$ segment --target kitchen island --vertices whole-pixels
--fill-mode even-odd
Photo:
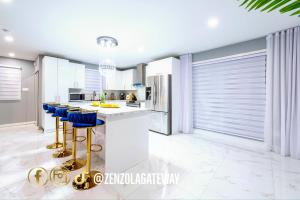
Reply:
[[[102,138],[95,143],[99,143],[103,146],[103,150],[98,155],[105,161],[105,165],[104,169],[106,173],[114,172],[116,173],[123,172],[144,161],[148,159],[148,127],[150,115],[149,109],[129,107],[122,103],[120,108],[104,108],[91,106],[91,102],[74,102],[69,105],[88,110],[93,110],[98,112],[98,118],[105,121],[105,125],[97,127],[95,137]],[[96,168],[98,166],[92,166]]]

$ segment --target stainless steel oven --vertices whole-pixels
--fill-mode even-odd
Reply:
[[[77,93],[70,93],[69,96],[69,102],[80,101],[84,101],[85,99],[85,94]]]

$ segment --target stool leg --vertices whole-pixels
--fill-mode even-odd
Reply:
[[[72,156],[73,160],[76,160],[76,151],[77,145],[76,141],[77,133],[77,129],[75,128],[73,128],[72,143]]]
[[[67,148],[66,138],[67,132],[67,122],[63,122],[63,148],[60,152],[59,150],[58,152],[53,154],[52,156],[55,158],[61,158],[66,157],[71,155],[73,153],[68,149]]]
[[[86,151],[86,157],[87,161],[86,166],[86,170],[85,170],[88,174],[90,173],[91,159],[91,128],[88,128],[87,131],[87,136]]]
[[[85,160],[78,158],[76,158],[76,150],[77,146],[76,142],[77,134],[77,129],[75,128],[73,128],[72,141],[72,159],[67,161],[64,164],[63,162],[63,167],[71,171],[74,171],[81,168],[85,165]]]
[[[59,117],[56,117],[56,139],[55,143],[48,145],[47,144],[47,149],[55,149],[60,148],[64,145],[63,144],[59,142]]]
[[[94,182],[94,178],[95,174],[100,173],[102,172],[98,171],[91,171],[91,138],[92,128],[87,128],[87,132],[86,157],[87,161],[86,166],[82,173],[76,176],[75,177],[72,184],[74,189],[79,190],[87,190],[97,185]]]

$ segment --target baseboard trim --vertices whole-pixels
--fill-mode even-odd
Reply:
[[[35,121],[29,121],[31,122],[24,122],[16,123],[4,124],[0,125],[0,128],[3,128],[15,126],[18,126],[29,125],[38,123]]]

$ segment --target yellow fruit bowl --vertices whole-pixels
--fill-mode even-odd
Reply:
[[[101,103],[100,106],[100,107],[105,108],[120,108],[120,105],[112,103],[110,104],[105,103]]]
[[[100,106],[100,102],[98,101],[93,101],[91,105],[91,106],[98,107]]]
[[[120,108],[120,105],[119,104],[111,103],[100,103],[99,101],[95,101],[93,102],[92,102],[91,106],[95,107],[110,108]]]

